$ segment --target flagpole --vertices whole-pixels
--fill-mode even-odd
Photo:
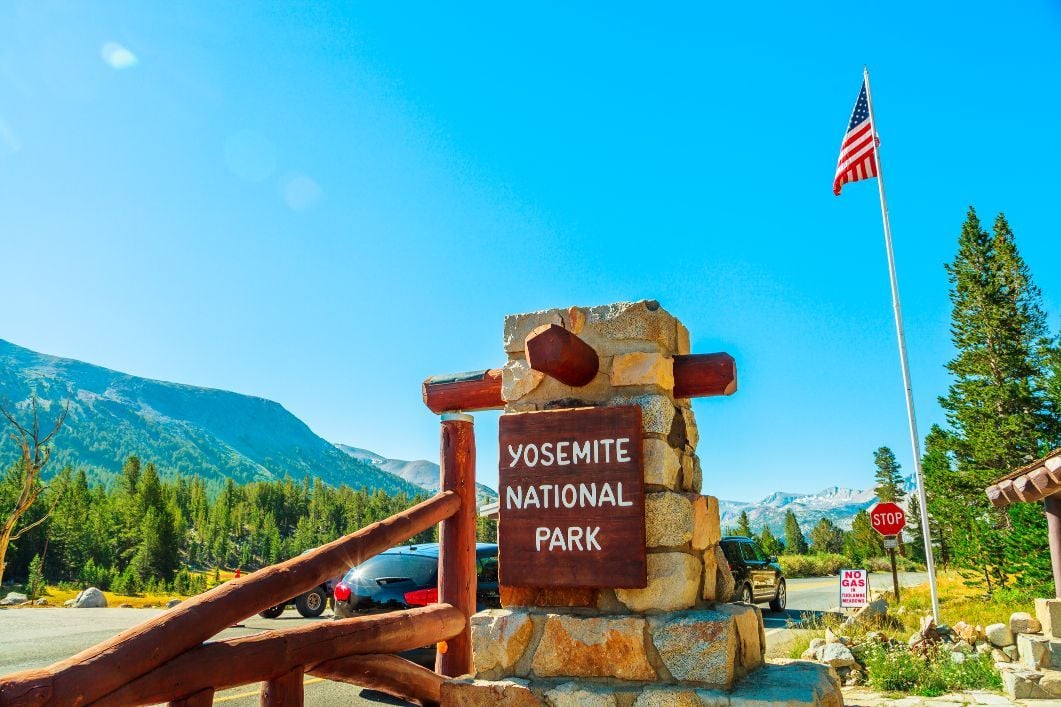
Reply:
[[[940,620],[931,533],[928,518],[928,510],[914,406],[901,308],[893,250],[893,246],[876,127],[873,111],[868,68],[864,66],[864,78],[866,89],[866,95],[873,134],[875,158],[877,162],[877,177],[888,263],[894,312],[901,366],[905,390],[905,395],[921,518],[921,527],[924,544],[934,620],[938,626]]]

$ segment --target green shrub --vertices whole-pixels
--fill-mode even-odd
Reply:
[[[899,692],[931,697],[958,690],[981,689],[1001,689],[1001,678],[995,670],[989,655],[967,654],[962,663],[952,661],[950,648],[942,644],[928,650],[927,654],[923,655],[910,651],[906,646],[890,647],[875,645],[868,648],[863,655],[868,674],[869,684],[875,689],[888,692]]]
[[[29,564],[29,575],[27,587],[30,599],[34,600],[44,595],[46,591],[45,582],[43,575],[42,559],[39,554],[35,554]]]
[[[823,553],[808,555],[784,555],[778,558],[786,577],[794,578],[837,575],[842,568],[849,568],[858,566],[851,559],[843,555],[832,553]]]

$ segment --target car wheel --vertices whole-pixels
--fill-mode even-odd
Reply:
[[[296,608],[303,617],[312,618],[320,616],[326,607],[327,599],[323,591],[318,587],[300,596],[295,600]]]
[[[279,617],[283,612],[286,606],[282,604],[281,605],[275,606],[268,609],[259,613],[259,616],[269,619],[273,619]]]
[[[754,604],[753,594],[750,584],[745,584],[742,588],[740,596],[740,601],[744,603]]]
[[[770,607],[772,611],[778,612],[786,610],[787,598],[786,584],[784,580],[780,581],[775,598],[770,601]]]

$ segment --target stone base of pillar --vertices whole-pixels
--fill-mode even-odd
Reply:
[[[507,707],[616,707],[620,706],[647,707],[661,705],[720,707],[840,707],[844,704],[839,681],[832,668],[814,662],[782,660],[766,665],[728,690],[691,684],[674,684],[580,678],[510,678],[499,680],[483,680],[468,678],[449,680],[442,686],[442,705],[463,707],[503,705]]]

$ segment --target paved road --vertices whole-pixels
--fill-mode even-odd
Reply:
[[[121,609],[77,610],[53,608],[29,609],[0,609],[0,675],[27,669],[43,667],[73,655],[132,626],[158,615],[162,609]],[[397,705],[406,704],[385,695],[343,684],[307,677],[305,691],[306,703],[312,705],[344,704],[356,707],[385,704]],[[318,621],[331,620],[329,614],[317,619],[305,619],[290,609],[277,619],[263,619],[257,616],[219,634],[218,638],[229,638],[254,634],[264,630],[293,627]],[[218,693],[214,701],[235,707],[258,705],[258,685],[248,685]]]
[[[763,618],[766,631],[768,657],[783,656],[785,646],[791,639],[790,629],[801,625],[806,619],[819,617],[823,614],[838,608],[839,602],[839,586],[837,576],[826,578],[813,578],[789,579],[787,583],[788,596],[787,609],[783,612],[773,612],[764,606]],[[927,573],[919,572],[900,572],[899,576],[900,586],[915,586],[927,582]],[[891,573],[870,573],[870,589],[890,589],[892,585]]]
[[[134,625],[160,614],[161,610],[139,609],[72,610],[67,609],[0,609],[0,675],[27,669],[42,667],[71,656]],[[809,616],[817,616],[838,606],[838,580],[834,578],[807,578],[788,580],[788,609],[784,612],[772,612],[763,606],[769,656],[783,655],[785,645],[791,638],[790,629]],[[382,694],[307,676],[305,691],[307,705],[347,704],[357,707],[384,704],[399,705],[403,703]],[[277,619],[262,619],[256,616],[219,634],[219,638],[242,636],[278,628],[288,628],[331,618],[305,619],[290,609]],[[240,707],[258,705],[258,687],[249,685],[219,693],[214,701]],[[904,573],[899,576],[902,586],[911,586],[928,581],[925,573]],[[870,584],[876,588],[891,587],[890,574],[872,574]]]

